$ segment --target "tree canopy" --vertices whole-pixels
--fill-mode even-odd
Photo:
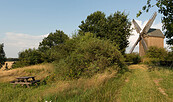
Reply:
[[[124,12],[122,13],[118,11],[113,14],[112,14],[107,17],[106,16],[103,12],[99,11],[98,11],[89,15],[85,21],[81,21],[81,23],[83,24],[79,25],[79,35],[83,35],[87,32],[93,33],[96,37],[103,39],[110,39],[114,44],[118,46],[121,52],[123,53],[125,52],[125,48],[127,47],[129,43],[127,39],[129,38],[131,29],[130,28],[131,24],[127,17],[129,16],[124,13]]]
[[[69,40],[69,38],[63,31],[57,30],[55,31],[57,32],[51,33],[47,36],[49,37],[45,37],[39,45],[39,49],[40,51],[44,51],[51,48],[52,47],[56,45],[64,43],[68,38]]]
[[[172,45],[173,45],[173,0],[156,0],[156,3],[155,4],[151,4],[151,0],[147,0],[147,4],[144,6],[143,6],[142,10],[148,12],[150,8],[156,6],[158,8],[158,12],[162,14],[163,15],[162,20],[163,25],[162,27],[164,31],[165,29],[165,35],[168,40],[167,39],[167,44]],[[137,13],[137,17],[141,15],[142,13],[142,11],[139,11],[138,15]]]
[[[5,63],[6,59],[4,49],[3,50],[4,44],[0,44],[0,67]]]

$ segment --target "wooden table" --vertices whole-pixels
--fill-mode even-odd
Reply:
[[[19,77],[15,79],[17,79],[17,81],[13,81],[10,83],[15,85],[14,86],[18,84],[23,85],[21,86],[26,85],[29,89],[29,85],[34,84],[38,85],[37,84],[37,82],[41,81],[39,80],[35,80],[35,77],[33,76],[27,76],[23,77]]]

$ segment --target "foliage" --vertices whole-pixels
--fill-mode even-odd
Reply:
[[[67,64],[72,68],[70,72],[74,73],[72,72],[78,71],[82,71],[77,76],[81,74],[85,68],[86,67],[92,66],[92,68],[96,68],[94,66],[98,67],[98,70],[106,68],[106,66],[107,66],[108,68],[110,63],[115,64],[114,62],[116,62],[118,67],[122,67],[123,66],[118,66],[125,62],[121,60],[121,56],[120,58],[120,62],[113,61],[117,58],[108,59],[106,58],[110,58],[114,56],[119,55],[119,48],[123,54],[128,44],[128,42],[127,38],[129,37],[130,33],[130,25],[131,25],[124,12],[123,13],[117,12],[116,11],[113,15],[109,15],[106,19],[105,14],[99,11],[94,13],[87,17],[88,20],[82,21],[83,23],[78,27],[80,28],[79,33],[71,39],[62,31],[58,30],[57,29],[55,33],[51,33],[45,38],[43,40],[39,45],[38,50],[34,49],[25,50],[25,51],[19,53],[19,61],[14,64],[15,67],[19,66],[20,67],[25,66],[32,65],[44,62],[51,62],[56,61],[57,63],[61,60],[63,60],[69,62],[65,64]],[[93,54],[91,52],[95,50],[98,48],[91,47],[93,45],[89,45],[85,44],[92,40],[88,38],[93,38],[93,40],[97,39],[92,37],[102,38],[100,39],[102,40],[95,40],[101,45],[100,49],[106,48],[105,49],[105,52],[98,51]],[[114,55],[110,55],[110,53],[108,49],[106,49],[108,47],[103,47],[101,43],[105,44],[105,46],[109,46],[111,47],[113,45],[118,53]],[[84,54],[92,54],[89,56],[96,56],[99,58],[93,59],[87,59],[84,57],[88,57]],[[90,53],[81,53],[80,50],[85,50],[83,47],[87,47],[89,49],[85,49],[89,51],[90,51]],[[108,65],[99,65],[100,62],[104,61],[105,59],[105,63],[109,63]],[[91,41],[95,47],[97,46],[99,49],[98,45],[95,42]],[[100,53],[103,53],[108,54],[109,56],[104,56]],[[81,36],[85,36],[85,34],[88,34],[86,38]],[[91,64],[92,60],[93,62],[93,67]],[[76,68],[75,71],[72,67]],[[108,38],[111,41],[107,41]],[[76,73],[75,73],[74,77],[76,77]],[[100,57],[98,57],[99,55],[100,54]],[[109,61],[114,60],[111,62]],[[84,40],[81,39],[86,39]]]
[[[164,64],[165,66],[166,62],[169,66],[170,65],[169,62],[170,64],[172,60],[173,62],[172,58],[173,60],[172,52],[169,52],[164,49],[165,48],[160,48],[153,46],[151,47],[149,47],[149,49],[146,54],[143,60],[143,62],[149,65],[159,65]]]
[[[159,48],[155,46],[151,46],[151,48],[150,46],[146,54],[146,57],[151,58],[156,58],[160,60],[161,61],[165,60],[165,59],[167,56],[167,51],[163,48]]]
[[[54,46],[50,49],[46,50],[43,54],[42,52],[42,60],[44,60],[44,62],[51,62],[56,61],[57,62],[62,59],[66,58],[67,56],[71,54],[71,52],[75,49],[76,45],[75,46],[76,43],[74,39],[70,39],[65,42],[66,43],[55,45],[57,46]]]
[[[133,64],[137,64],[141,62],[141,58],[138,53],[131,53],[129,54],[125,54],[125,60],[126,58],[125,62],[129,62]]]
[[[47,38],[46,36],[41,43],[40,41],[39,48],[39,50],[43,52],[53,47],[53,46],[57,46],[56,45],[64,43],[65,41],[69,39],[67,35],[62,31],[58,30],[57,29],[55,33],[50,33]]]
[[[160,59],[158,58],[143,58],[144,65],[145,64],[146,64],[150,66],[159,66],[160,64]]]
[[[6,60],[4,49],[3,50],[4,44],[0,44],[0,69],[5,62]]]
[[[28,49],[22,52],[19,52],[19,61],[15,63],[12,67],[14,68],[18,67],[22,67],[32,65],[38,64],[43,62],[43,60],[41,58],[41,52],[35,49]]]
[[[88,33],[87,32],[85,36],[81,36],[74,40],[77,40],[75,44],[76,46],[74,50],[67,58],[61,60],[57,65],[58,68],[61,68],[58,70],[64,70],[64,74],[70,77],[71,78],[78,78],[83,75],[86,76],[92,76],[94,73],[101,72],[108,68],[112,68],[118,71],[122,70],[126,70],[125,64],[124,63],[124,59],[120,52],[117,49],[109,40],[102,40],[92,37],[92,34]]]
[[[167,61],[173,61],[173,51],[172,51],[168,52],[167,58],[166,56]]]
[[[167,44],[173,45],[173,37],[172,39],[173,35],[173,1],[171,0],[156,0],[156,3],[155,4],[151,4],[151,0],[147,0],[147,4],[144,6],[143,7],[143,11],[144,11],[148,12],[151,7],[157,6],[158,10],[159,13],[163,14],[162,20],[163,26],[162,25],[163,30],[166,30],[165,35],[168,40],[167,39]],[[140,10],[139,13],[138,12],[137,17],[141,15],[142,13]]]
[[[42,42],[39,44],[39,48],[37,49],[29,49],[19,53],[19,61],[15,62],[15,65],[14,63],[13,68],[19,67],[30,66],[28,65],[33,65],[45,62],[52,62],[56,60],[58,60],[62,58],[67,55],[66,46],[65,48],[64,42],[68,41],[69,38],[68,37],[63,31],[58,30],[57,29],[55,33],[51,33],[47,36],[49,37],[44,38]],[[69,48],[70,50],[70,46],[68,46]]]
[[[95,36],[102,39],[110,39],[113,43],[119,47],[120,50],[124,55],[125,49],[128,45],[128,40],[127,40],[130,35],[131,28],[130,30],[130,28],[131,24],[127,17],[128,15],[127,16],[124,12],[122,13],[118,11],[111,15],[107,17],[105,15],[103,12],[98,11],[89,15],[85,21],[81,21],[81,23],[83,24],[79,25],[80,30],[79,31],[79,35],[85,35],[86,32],[89,32],[94,34],[94,36]]]

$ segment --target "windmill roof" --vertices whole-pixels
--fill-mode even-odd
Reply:
[[[148,36],[156,37],[160,37],[164,38],[165,37],[161,31],[162,30],[158,29],[150,28],[148,32],[147,33]]]

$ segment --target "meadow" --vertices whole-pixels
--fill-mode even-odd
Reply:
[[[0,102],[43,102],[47,101],[58,102],[87,102],[91,101],[98,102],[134,102],[138,101],[143,102],[173,102],[173,70],[166,67],[150,67],[146,65],[141,64],[133,65],[128,66],[129,71],[125,72],[124,74],[120,74],[113,70],[106,71],[103,73],[99,73],[89,78],[82,77],[78,79],[62,80],[61,78],[54,80],[50,77],[54,71],[54,64],[42,64],[40,65],[36,65],[22,68],[18,68],[6,71],[0,71]],[[28,88],[20,86],[13,87],[9,82],[19,76],[24,76],[22,75],[34,76],[42,82],[37,86],[32,86]]]

